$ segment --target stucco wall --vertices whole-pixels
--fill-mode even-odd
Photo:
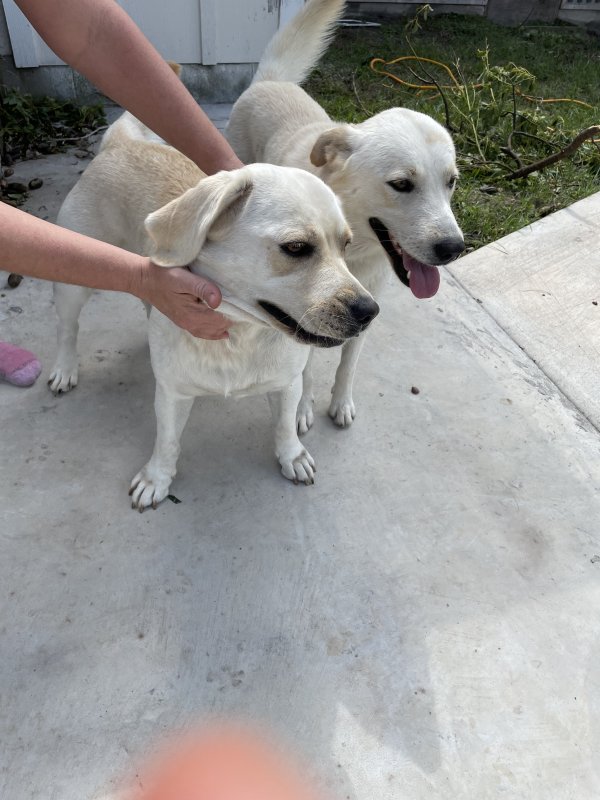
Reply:
[[[493,21],[506,25],[519,25],[536,22],[545,22],[550,23],[556,20],[562,0],[488,0],[487,17]]]
[[[31,69],[15,69],[11,56],[0,57],[0,73],[2,82],[7,86],[38,96],[49,95],[60,99],[73,100],[79,103],[94,103],[102,101],[103,97],[86,79],[66,66],[48,66]],[[254,64],[220,64],[214,66],[192,65],[183,65],[183,80],[193,96],[201,103],[233,103],[250,83],[254,72]]]
[[[348,16],[359,15],[380,15],[384,16],[413,15],[421,3],[415,5],[415,0],[411,0],[407,3],[396,0],[387,1],[383,0],[359,0],[348,3]],[[485,14],[485,0],[469,0],[463,3],[458,0],[454,0],[450,3],[446,2],[436,2],[432,0],[431,4],[434,10],[445,13],[476,14],[481,15]]]

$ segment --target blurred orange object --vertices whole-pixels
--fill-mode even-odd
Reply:
[[[140,775],[138,800],[316,800],[316,794],[289,759],[284,757],[261,736],[239,728],[227,727],[214,727],[194,736],[187,736],[153,761],[147,772]]]

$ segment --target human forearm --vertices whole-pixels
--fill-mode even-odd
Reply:
[[[0,270],[12,271],[32,277],[93,288],[129,292],[156,307],[178,325],[196,336],[208,339],[226,338],[229,321],[211,310],[219,305],[221,297],[218,287],[185,269],[159,267],[146,258],[45,222],[0,202]]]
[[[136,293],[141,280],[140,275],[146,259],[108,244],[86,237],[44,221],[0,202],[0,269],[47,280],[80,285],[96,288]]]
[[[110,245],[67,230],[13,208],[0,202],[0,269],[42,279],[86,286],[98,289],[105,289],[135,293],[141,280],[140,273],[146,260],[140,256]]]
[[[109,97],[128,110],[156,133],[191,159],[208,175],[222,169],[231,169],[242,166],[230,146],[209,120],[180,81],[124,11],[112,0],[16,0],[18,5],[51,48],[70,65],[84,75]]]

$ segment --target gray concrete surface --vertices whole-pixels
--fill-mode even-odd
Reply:
[[[600,194],[595,194],[539,221],[474,253],[467,259],[457,261],[451,268],[452,273],[472,295],[484,301],[485,307],[511,336],[593,423],[600,429],[600,387],[598,378],[600,356]]]
[[[321,352],[317,369],[317,421],[306,441],[318,464],[317,483],[311,488],[294,486],[280,477],[273,455],[267,399],[197,401],[184,437],[179,474],[171,489],[180,501],[140,515],[128,508],[127,483],[150,453],[153,438],[152,381],[141,305],[127,296],[96,293],[82,315],[80,384],[72,394],[55,399],[42,380],[26,391],[0,384],[2,549],[0,564],[0,795],[11,800],[87,800],[112,790],[115,781],[163,732],[213,711],[265,720],[308,759],[337,798],[422,800],[595,800],[600,794],[600,636],[600,441],[586,408],[579,409],[489,314],[495,295],[494,266],[477,302],[464,287],[487,264],[475,253],[455,267],[461,283],[446,273],[436,299],[418,303],[391,278],[359,368],[356,391],[358,417],[350,431],[338,431],[325,416],[336,352]],[[49,285],[29,279],[0,298],[0,335],[39,353],[47,375],[54,353],[54,318]],[[67,166],[31,198],[33,210],[46,215],[82,165],[66,155]],[[18,168],[42,174],[43,162]],[[512,263],[518,276],[522,268],[517,252]],[[547,348],[562,346],[549,336]]]

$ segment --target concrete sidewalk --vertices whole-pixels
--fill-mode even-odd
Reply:
[[[473,296],[485,299],[486,309],[578,408],[600,429],[600,383],[598,366],[600,362],[600,195],[596,194],[576,203],[482,249],[469,258],[457,261],[450,271]]]
[[[127,483],[151,452],[154,430],[152,380],[142,306],[131,297],[96,293],[82,314],[80,384],[73,393],[55,399],[41,379],[28,391],[0,384],[2,527],[0,646],[0,795],[11,800],[85,800],[111,790],[115,779],[162,733],[210,711],[240,714],[268,722],[308,758],[338,798],[406,800],[596,800],[600,794],[600,457],[592,407],[567,399],[565,378],[529,358],[530,344],[516,332],[532,324],[525,298],[506,323],[508,291],[500,293],[488,247],[459,261],[433,301],[417,302],[392,278],[358,370],[356,423],[349,431],[336,430],[325,415],[337,352],[321,352],[317,367],[317,421],[306,439],[319,468],[315,487],[293,486],[280,476],[273,456],[267,399],[198,400],[187,428],[173,493],[180,500],[139,516],[128,508]],[[47,376],[54,354],[55,321],[49,285],[29,279],[0,298],[0,335],[39,354]],[[48,176],[32,210],[48,215],[65,192],[52,159],[18,168]],[[511,265],[526,289],[532,286],[534,263],[518,257],[539,226],[505,239],[502,246],[513,257],[498,279],[508,280]],[[567,372],[578,375],[571,327],[556,329],[537,318],[548,360],[569,352]],[[594,224],[577,231],[579,254],[598,247]],[[541,250],[554,229],[550,216],[537,243],[540,265],[552,266]],[[583,202],[593,221],[600,211],[600,195]],[[82,165],[70,155],[62,158],[73,181]],[[585,332],[587,350],[600,335],[592,324]],[[593,277],[592,262],[580,269]]]

